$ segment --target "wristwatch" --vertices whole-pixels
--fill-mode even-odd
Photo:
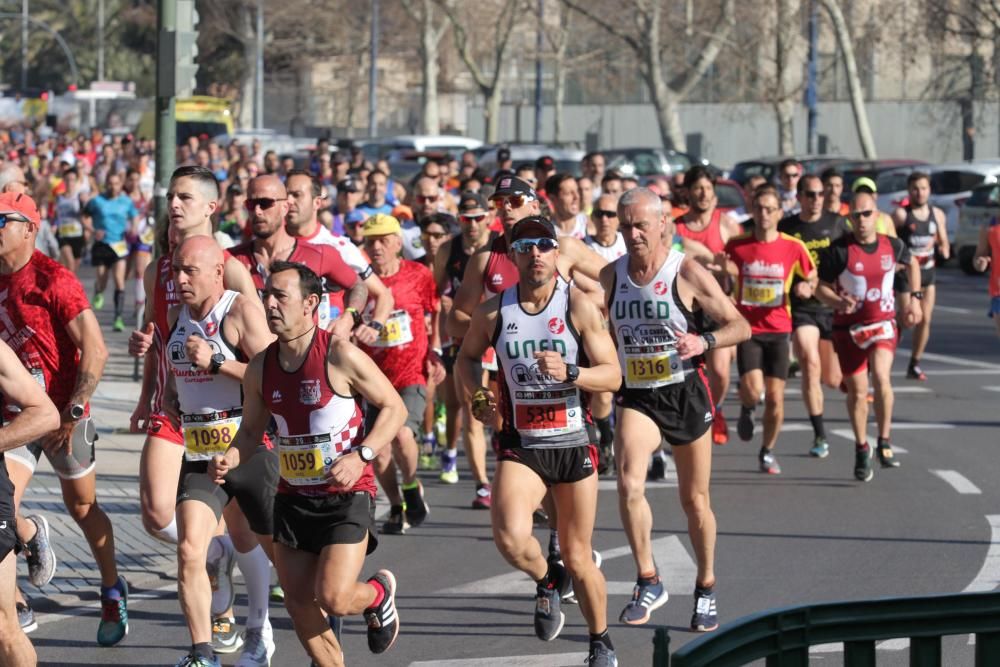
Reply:
[[[919,300],[923,300],[924,296],[924,292],[922,290],[912,291],[911,294],[912,298]]]
[[[212,355],[210,362],[209,372],[214,375],[219,373],[221,368],[226,359],[223,353],[216,353]]]
[[[716,340],[713,334],[707,332],[702,334],[702,338],[705,344],[706,351],[716,348]]]
[[[354,326],[356,327],[362,323],[362,318],[360,314],[356,309],[352,307],[348,307],[345,311],[351,314],[353,318]]]
[[[366,463],[372,462],[375,458],[375,452],[370,447],[366,446],[362,446],[357,449],[358,454],[362,461]]]
[[[85,406],[81,404],[72,404],[69,408],[69,413],[70,417],[74,420],[80,420],[84,416],[85,412]]]
[[[569,383],[575,383],[579,377],[580,371],[578,366],[574,364],[566,364],[566,381]]]
[[[384,325],[380,322],[373,320],[368,322],[368,326],[375,330],[381,334],[384,329]]]

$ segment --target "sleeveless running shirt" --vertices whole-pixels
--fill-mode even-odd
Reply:
[[[615,282],[609,295],[609,316],[616,340],[619,363],[623,370],[625,386],[632,389],[651,389],[682,383],[688,373],[701,365],[701,357],[681,361],[676,351],[677,337],[687,332],[697,332],[693,316],[683,304],[677,290],[677,276],[686,255],[671,250],[656,275],[644,286],[637,285],[628,274],[628,255],[615,260]]]
[[[620,232],[616,232],[616,236],[614,242],[608,246],[602,245],[595,237],[587,235],[584,239],[584,243],[596,253],[608,262],[612,262],[626,254],[627,248],[622,235]]]
[[[449,296],[453,296],[457,293],[463,279],[466,267],[472,255],[466,253],[464,248],[461,234],[455,234],[451,241],[450,250],[445,270],[448,280],[448,284],[443,295]],[[489,246],[498,236],[496,232],[491,232],[486,245]]]
[[[903,224],[898,230],[898,236],[909,247],[911,255],[917,259],[922,269],[933,269],[935,265],[935,244],[938,228],[936,219],[933,212],[933,208],[930,208],[930,214],[926,220],[920,220],[914,215],[911,207],[907,206],[905,210],[907,215]]]
[[[687,223],[682,217],[675,221],[675,225],[677,234],[684,238],[699,242],[714,254],[724,251],[725,243],[722,236],[721,229],[721,218],[722,212],[717,207],[713,212],[709,223],[705,228],[699,231],[694,231],[689,228]]]
[[[523,448],[563,448],[587,445],[591,441],[585,427],[591,422],[589,410],[583,401],[580,390],[570,383],[554,381],[550,376],[540,373],[534,353],[541,351],[556,351],[569,363],[578,363],[581,352],[578,333],[573,327],[570,316],[569,285],[560,278],[556,278],[556,286],[547,305],[537,314],[526,313],[519,302],[518,286],[503,290],[493,342],[503,380],[500,384],[500,411],[503,417],[503,431],[509,435],[517,434]]]
[[[239,292],[226,290],[205,318],[200,320],[193,320],[187,304],[182,306],[166,344],[166,355],[176,382],[178,399],[182,416],[182,429],[185,443],[185,458],[190,461],[209,460],[213,455],[223,453],[232,441],[238,429],[242,412],[242,382],[223,374],[212,374],[208,368],[194,367],[187,355],[185,345],[190,336],[195,335],[207,341],[214,354],[219,352],[228,360],[244,361],[243,355],[223,338],[223,322]]]
[[[277,492],[305,496],[323,496],[348,492],[365,492],[375,496],[375,485],[372,465],[367,465],[357,483],[350,489],[344,489],[328,482],[325,475],[335,460],[359,446],[364,439],[363,418],[359,398],[337,394],[332,388],[327,371],[327,354],[332,335],[317,326],[304,361],[296,371],[283,370],[278,358],[279,342],[272,342],[265,353],[261,391],[264,401],[276,421],[280,472]]]
[[[516,265],[507,255],[508,248],[506,236],[498,236],[490,243],[489,256],[483,275],[483,291],[488,299],[517,284],[519,280],[519,276]]]
[[[857,307],[850,313],[834,312],[833,319],[834,326],[848,326],[860,323],[870,323],[891,320],[895,317],[894,282],[898,257],[889,237],[879,234],[873,252],[866,252],[863,246],[850,237],[844,237],[847,244],[846,265],[838,276],[837,285],[839,291],[856,299]]]
[[[990,297],[1000,297],[1000,218],[995,217],[991,220],[988,233],[988,240],[990,253],[992,257],[990,264]]]

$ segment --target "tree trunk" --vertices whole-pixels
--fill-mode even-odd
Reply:
[[[423,8],[421,24],[420,55],[422,62],[422,80],[421,84],[422,112],[422,129],[424,134],[436,135],[440,133],[440,123],[438,109],[437,81],[438,75],[438,47],[440,36],[433,20],[432,5],[430,0],[423,0]]]
[[[559,143],[561,139],[563,106],[564,108],[565,86],[566,74],[562,59],[561,57],[556,59],[554,66],[554,81],[555,85],[554,98],[554,110],[553,143]]]
[[[254,128],[254,115],[256,55],[254,19],[248,6],[242,5],[239,11],[239,23],[242,37],[243,55],[243,75],[240,84],[240,100],[237,126],[244,129]]]
[[[654,73],[645,67],[640,67],[643,77],[646,81],[651,97],[651,101],[655,110],[663,148],[670,150],[686,151],[686,140],[681,126],[677,102],[672,93],[660,76],[658,67],[653,67]]]
[[[793,122],[794,106],[792,102],[789,83],[790,67],[790,37],[782,27],[790,24],[791,9],[789,0],[778,0],[776,4],[776,21],[774,29],[775,37],[775,77],[774,106],[778,128],[778,155],[793,155],[795,151],[794,145]]]
[[[495,144],[499,142],[500,117],[502,94],[502,87],[498,78],[492,89],[484,90],[485,104],[484,114],[486,122],[485,143]]]
[[[843,56],[849,89],[849,93],[859,141],[864,157],[868,159],[876,159],[877,155],[867,116],[861,84],[848,28],[837,0],[818,0],[830,16],[840,50]]]

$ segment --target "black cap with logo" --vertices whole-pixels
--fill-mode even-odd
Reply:
[[[512,242],[522,238],[547,238],[558,240],[558,234],[554,225],[551,220],[543,216],[529,216],[522,219],[515,224],[510,233],[510,239]]]

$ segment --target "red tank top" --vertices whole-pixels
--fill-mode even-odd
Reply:
[[[360,446],[364,439],[364,419],[358,397],[338,395],[331,386],[327,370],[327,352],[332,336],[317,326],[304,361],[296,371],[285,371],[278,360],[279,342],[273,342],[265,352],[262,385],[262,395],[277,424],[277,448],[281,471],[277,489],[278,493],[309,496],[324,496],[343,493],[366,492],[374,496],[376,489],[372,465],[367,465],[357,483],[349,490],[328,483],[314,484],[307,482],[310,477],[320,476],[336,458]]]
[[[484,294],[489,298],[518,283],[519,277],[517,268],[507,255],[507,241],[505,236],[499,236],[492,241],[490,248],[490,254],[482,277]]]
[[[696,241],[704,245],[712,254],[723,252],[725,247],[725,243],[722,237],[721,228],[721,212],[717,207],[713,212],[708,225],[700,231],[695,232],[688,227],[686,220],[682,217],[676,221],[676,231],[679,236]]]
[[[889,237],[879,234],[875,251],[869,254],[852,238],[847,242],[848,248],[846,266],[838,278],[837,287],[839,291],[855,298],[859,306],[851,313],[834,313],[833,322],[835,326],[849,326],[860,323],[871,323],[895,319],[894,284],[897,259]]]
[[[991,297],[1000,297],[1000,218],[994,218],[990,224],[988,235],[989,248],[991,253],[990,294]]]

